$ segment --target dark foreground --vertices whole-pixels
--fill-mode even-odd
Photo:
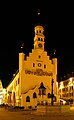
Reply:
[[[60,113],[62,112],[56,113],[58,112],[46,113],[39,113],[35,111],[11,111],[4,108],[0,108],[0,120],[74,120],[74,111],[70,112],[66,112]]]

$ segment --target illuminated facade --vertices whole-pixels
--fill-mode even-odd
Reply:
[[[3,89],[2,82],[0,79],[0,104],[2,104],[3,93]]]
[[[74,77],[71,77],[65,80],[60,82],[59,85],[59,89],[58,87],[59,91],[58,91],[60,95],[60,98],[67,101],[67,105],[68,104],[72,103],[71,104],[74,102]]]
[[[44,45],[45,41],[44,39],[45,37],[43,33],[44,32],[44,28],[41,26],[39,25],[35,27],[34,32],[35,30],[34,43],[34,48],[32,49],[32,53],[29,53],[29,57],[28,55],[27,58],[23,52],[19,53],[19,69],[14,75],[12,80],[9,84],[6,89],[7,89],[7,102],[9,105],[16,106],[24,106],[25,108],[29,106],[33,106],[34,107],[38,105],[39,104],[51,104],[52,85],[52,79],[54,80],[53,87],[53,96],[54,104],[59,103],[58,89],[57,82],[57,58],[54,58],[50,59],[50,56],[48,56],[46,51],[44,51]]]

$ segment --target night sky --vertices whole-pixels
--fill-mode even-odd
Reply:
[[[53,50],[56,49],[56,55],[58,62],[58,80],[62,77],[70,73],[74,72],[74,29],[74,10],[73,3],[64,2],[56,3],[52,2],[54,3],[39,3],[41,4],[33,3],[26,4],[28,5],[21,3],[5,3],[1,4],[0,19],[0,79],[2,80],[4,88],[5,87],[6,87],[11,80],[13,75],[18,68],[18,54],[20,50],[21,43],[23,42],[24,44],[24,53],[27,55],[33,48],[34,29],[35,25],[36,25],[39,23],[44,26],[45,44],[45,52],[46,50],[49,56],[53,56]],[[40,10],[40,16],[37,15],[37,12],[39,8]]]

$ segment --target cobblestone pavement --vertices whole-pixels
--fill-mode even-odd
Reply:
[[[59,113],[54,112],[50,113],[39,113],[32,111],[10,111],[6,109],[2,108],[0,108],[0,120],[74,120],[74,111],[71,112]]]

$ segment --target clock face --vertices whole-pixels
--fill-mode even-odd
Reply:
[[[41,63],[38,63],[38,66],[41,67]]]
[[[40,49],[42,46],[42,44],[40,43],[38,45]]]

